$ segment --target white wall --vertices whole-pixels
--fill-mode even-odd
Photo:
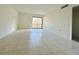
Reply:
[[[54,10],[56,11],[52,11],[45,16],[44,19],[44,28],[51,32],[52,32],[58,35],[63,38],[67,39],[71,39],[72,35],[72,8],[74,5],[73,6],[71,5],[63,9],[59,9],[61,8]]]
[[[0,38],[1,38],[16,30],[16,26],[17,18],[17,14],[16,10],[11,7],[12,6],[6,5],[0,5]]]
[[[42,17],[42,15],[31,14],[25,13],[19,13],[18,25],[18,29],[31,29],[32,27],[32,17],[35,16]]]
[[[19,13],[18,25],[18,29],[28,29],[32,27],[32,16],[29,14]]]

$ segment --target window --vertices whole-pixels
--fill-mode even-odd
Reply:
[[[32,20],[32,28],[43,28],[43,18],[41,17],[33,17]]]

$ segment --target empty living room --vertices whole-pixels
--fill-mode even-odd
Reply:
[[[78,30],[79,26],[79,5],[77,4],[0,4],[0,55],[78,55],[79,53],[79,28]]]

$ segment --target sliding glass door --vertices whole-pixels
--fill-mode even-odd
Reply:
[[[43,27],[43,18],[41,17],[33,17],[32,20],[32,28],[38,29],[42,29]]]

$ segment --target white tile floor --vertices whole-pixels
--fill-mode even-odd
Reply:
[[[32,29],[30,30],[20,30],[13,33],[2,39],[0,39],[0,54],[3,55],[7,55],[5,54],[12,55],[74,55],[79,54],[79,51],[78,53],[79,49],[79,43],[74,41],[70,40],[67,39],[67,40],[60,37],[52,33],[42,29],[43,30],[39,29]]]

